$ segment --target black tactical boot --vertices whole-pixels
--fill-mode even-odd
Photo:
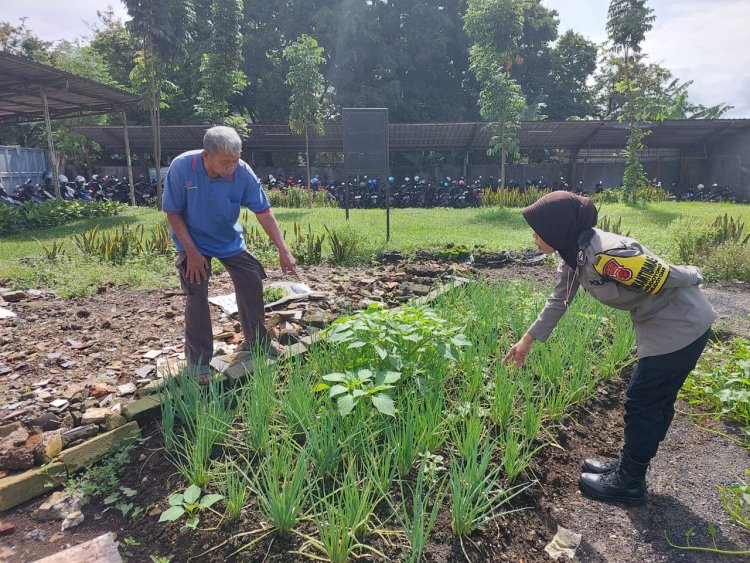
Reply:
[[[587,458],[582,462],[582,473],[588,473],[601,474],[610,472],[615,470],[619,463],[620,459],[613,459],[601,462],[595,459]]]
[[[645,501],[645,475],[649,464],[637,462],[623,453],[615,470],[603,474],[589,473],[582,473],[579,479],[579,487],[585,495],[598,500],[622,502],[628,504],[639,504]]]

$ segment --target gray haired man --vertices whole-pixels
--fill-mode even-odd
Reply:
[[[184,152],[172,161],[165,180],[162,207],[172,228],[172,236],[179,253],[177,265],[182,288],[186,295],[185,328],[185,352],[188,365],[199,373],[201,384],[209,380],[209,364],[213,355],[213,342],[208,297],[208,283],[211,273],[211,259],[216,258],[223,264],[234,284],[245,343],[251,349],[257,344],[274,356],[281,351],[279,345],[270,341],[264,325],[263,280],[266,276],[263,266],[247,251],[238,218],[242,205],[255,213],[258,221],[278,249],[281,268],[284,273],[297,276],[295,260],[288,248],[257,177],[249,165],[240,159],[242,141],[236,131],[228,127],[218,126],[207,130],[203,142],[204,149]]]

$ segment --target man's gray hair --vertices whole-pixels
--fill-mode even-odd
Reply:
[[[233,128],[224,126],[215,126],[208,129],[205,134],[203,140],[203,148],[210,152],[214,152],[218,150],[222,150],[233,155],[237,155],[241,154],[242,142],[240,136]]]

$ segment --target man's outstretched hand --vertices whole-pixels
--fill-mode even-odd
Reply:
[[[290,251],[286,250],[279,253],[279,257],[281,269],[284,274],[291,275],[298,280],[301,279],[299,275],[296,268],[296,261]]]

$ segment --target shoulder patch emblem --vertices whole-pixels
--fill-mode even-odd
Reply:
[[[614,280],[624,285],[652,294],[657,294],[662,288],[669,274],[669,266],[659,258],[643,255],[628,257],[615,256],[605,253],[598,253],[594,268],[602,276]]]

